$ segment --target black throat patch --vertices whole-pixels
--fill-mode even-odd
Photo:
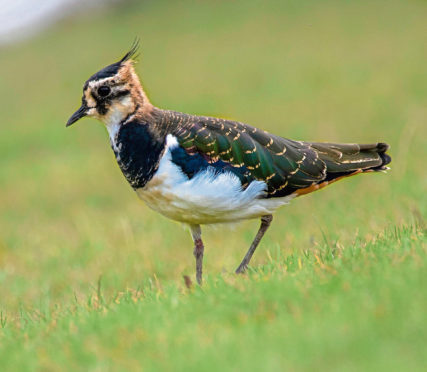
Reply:
[[[158,168],[161,156],[164,150],[166,141],[164,136],[159,138],[151,133],[147,125],[149,124],[132,121],[123,125],[118,132],[116,142],[116,151],[113,146],[117,161],[122,172],[132,187],[136,189],[144,187],[151,179]]]

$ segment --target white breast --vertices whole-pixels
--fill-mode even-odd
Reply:
[[[170,150],[178,145],[176,138],[168,134],[166,150],[160,161],[159,167],[153,178],[142,188],[137,190],[139,197],[146,202],[149,207],[171,219],[192,224],[205,224],[231,222],[258,217],[274,212],[278,207],[287,203],[293,196],[266,199],[260,197],[264,195],[267,187],[264,181],[253,181],[246,189],[242,190],[240,180],[231,173],[217,173],[211,168],[199,173],[190,180],[172,160]]]

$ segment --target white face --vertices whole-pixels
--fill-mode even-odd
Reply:
[[[98,92],[101,86],[101,91],[108,91],[108,86],[105,82],[101,82],[90,87],[85,91],[85,95],[88,108],[87,115],[95,118],[101,121],[107,125],[113,124],[122,121],[127,115],[133,111],[135,106],[128,90],[122,86],[110,86],[110,92],[107,96],[101,97]]]
[[[129,83],[121,81],[115,77],[111,78],[105,78],[100,80],[90,81],[84,92],[83,98],[86,103],[87,109],[87,115],[98,119],[107,124],[121,120],[134,110],[135,104],[132,99]]]
[[[131,62],[117,66],[113,65],[108,66],[93,76],[85,83],[83,91],[82,104],[80,108],[76,111],[68,121],[67,126],[72,124],[84,116],[88,116],[93,117],[109,125],[119,122],[135,111],[143,102],[142,96],[143,94],[141,86],[137,77],[133,70]]]

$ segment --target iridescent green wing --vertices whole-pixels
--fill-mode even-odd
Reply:
[[[268,186],[268,196],[273,197],[285,196],[298,189],[307,187],[322,180],[325,176],[325,163],[319,159],[317,152],[310,148],[308,144],[288,140],[274,135],[242,123],[206,117],[197,117],[184,125],[180,126],[175,133],[181,146],[185,148],[188,153],[202,153],[209,162],[214,163],[220,160],[229,164],[233,167],[239,169],[245,176],[248,183],[252,180],[260,180],[266,182]]]

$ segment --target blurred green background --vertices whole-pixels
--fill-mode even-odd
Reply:
[[[298,140],[365,143],[383,141],[391,144],[392,170],[385,174],[371,174],[344,180],[320,192],[295,200],[277,213],[273,224],[252,261],[252,267],[261,268],[277,260],[328,245],[347,247],[359,239],[368,242],[385,230],[415,224],[422,225],[426,214],[427,104],[427,4],[423,1],[122,1],[65,18],[34,38],[0,48],[0,309],[16,332],[0,337],[13,356],[13,344],[22,330],[23,312],[38,309],[68,309],[75,301],[84,302],[95,293],[101,276],[103,296],[111,299],[124,290],[141,288],[153,280],[183,292],[182,275],[194,275],[191,239],[187,230],[150,210],[138,200],[116,165],[105,128],[89,118],[65,130],[65,122],[79,105],[83,83],[91,74],[120,58],[128,49],[136,35],[141,39],[141,56],[136,68],[153,103],[160,107],[189,113],[224,117],[245,122],[282,136]],[[229,229],[222,226],[203,229],[206,247],[205,270],[207,281],[232,272],[242,258],[258,227],[258,221],[250,221]],[[47,351],[33,355],[41,364],[23,364],[22,368],[39,367],[54,371],[67,357],[57,361]],[[72,368],[115,369],[109,364],[91,364],[83,359]],[[95,331],[84,342],[95,344],[104,336]],[[211,293],[215,303],[221,295],[219,291]],[[232,277],[230,285],[249,285],[247,281],[237,284]],[[221,320],[206,318],[207,325]],[[351,327],[351,317],[341,321]],[[70,361],[79,357],[68,351]],[[154,354],[146,356],[147,360],[159,358]],[[184,359],[178,366],[189,368]],[[136,365],[123,363],[125,369]],[[200,369],[210,369],[201,362]],[[270,362],[270,368],[281,366]]]

